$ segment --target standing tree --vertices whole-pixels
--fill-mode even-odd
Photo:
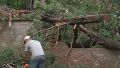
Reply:
[[[33,10],[34,0],[27,0],[26,9],[29,10]]]

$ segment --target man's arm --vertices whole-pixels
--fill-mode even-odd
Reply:
[[[25,51],[24,53],[24,57],[23,57],[25,65],[27,63],[28,63],[30,55],[28,51]]]

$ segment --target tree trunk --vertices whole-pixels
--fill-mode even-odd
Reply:
[[[29,11],[33,10],[34,0],[27,0],[27,8],[26,6],[27,10],[31,10]]]
[[[46,15],[42,15],[42,19],[41,20],[46,22],[46,21],[51,23],[60,22],[59,24],[63,24],[61,25],[68,24],[82,24],[95,23],[99,23],[101,21],[105,20],[105,17],[109,18],[110,15],[108,14],[101,14],[97,15],[89,15],[80,17],[68,18],[70,19],[66,18],[60,18],[62,17],[55,18],[51,18],[51,17]]]
[[[98,36],[95,38],[99,41],[104,42],[99,45],[102,45],[107,48],[114,49],[120,49],[120,42],[119,41],[115,41],[111,39],[103,37],[104,36]]]
[[[78,37],[78,27],[77,29],[78,25],[74,25],[73,31],[74,35],[73,39],[72,44],[76,44],[76,41]]]
[[[98,41],[98,44],[102,45],[103,46],[107,48],[110,48],[110,49],[120,49],[120,42],[119,41],[114,41],[115,40],[109,39],[109,38],[106,38],[102,36],[98,36],[95,33],[92,33],[92,32],[84,28],[82,25],[81,26],[79,26],[79,29],[84,32],[84,33],[87,34],[88,36],[93,37],[95,38],[95,41]],[[100,42],[100,43],[99,43]]]

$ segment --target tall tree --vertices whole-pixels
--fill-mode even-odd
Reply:
[[[26,3],[27,7],[26,5],[27,10],[33,10],[33,8],[34,0],[27,0],[27,5]]]

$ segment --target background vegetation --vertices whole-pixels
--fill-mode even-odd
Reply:
[[[119,13],[120,15],[119,7],[120,9],[119,1],[117,0],[104,0],[100,1],[90,0],[70,0],[72,1],[66,0],[47,0],[45,5],[40,7],[36,9],[36,13],[34,19],[33,18],[34,24],[34,29],[36,29],[35,31],[39,34],[37,31],[44,28],[52,26],[51,24],[50,26],[50,24],[46,22],[43,22],[39,19],[41,19],[40,15],[44,10],[44,13],[52,16],[53,17],[64,17],[69,18],[77,16],[81,16],[93,14],[98,14],[102,13],[111,14],[111,18],[106,22],[102,22],[98,24],[91,24],[85,25],[85,27],[95,29],[93,28],[97,28],[98,29],[96,33],[99,35],[100,35],[116,40],[120,40],[120,18]],[[72,37],[70,37],[72,32],[71,27],[68,25],[67,25],[63,27],[61,32],[60,33],[62,37],[65,42],[67,41],[71,41]],[[52,31],[51,29],[48,34],[52,34],[50,32],[55,33],[56,33],[56,30]],[[79,38],[85,38],[87,37],[81,36]],[[89,25],[94,25],[92,26],[87,26]],[[40,6],[40,3],[39,4]]]
[[[26,4],[27,0],[0,0],[0,5],[8,6],[9,8],[20,9],[25,9],[26,8]]]

